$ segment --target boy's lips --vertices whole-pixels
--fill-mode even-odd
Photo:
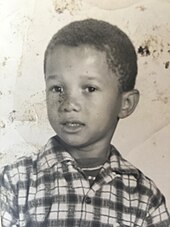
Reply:
[[[62,121],[61,124],[63,126],[63,130],[67,132],[73,133],[74,131],[74,133],[80,131],[78,130],[82,130],[80,129],[86,125],[83,123],[83,122],[75,120],[65,120],[67,121]]]

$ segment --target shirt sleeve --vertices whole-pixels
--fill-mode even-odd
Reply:
[[[151,196],[150,201],[149,213],[147,217],[147,227],[170,227],[170,216],[166,206],[165,198],[164,197],[159,190],[160,189],[155,188],[154,190],[154,194]]]
[[[0,213],[1,221],[0,226],[3,227],[15,227],[19,226],[17,224],[18,216],[17,197],[15,194],[15,188],[13,184],[12,183],[11,176],[10,176],[8,167],[5,167],[2,172],[1,170],[0,179]],[[15,178],[15,175],[12,176]]]

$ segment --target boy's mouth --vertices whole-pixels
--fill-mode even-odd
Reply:
[[[76,127],[84,124],[80,123],[81,122],[67,122],[63,124],[70,127]]]
[[[63,126],[64,131],[71,132],[69,133],[74,132],[79,132],[77,131],[81,130],[82,127],[86,125],[85,124],[79,121],[65,121],[60,124]]]

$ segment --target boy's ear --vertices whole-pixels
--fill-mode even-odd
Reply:
[[[124,118],[130,115],[135,109],[138,103],[139,99],[139,91],[135,89],[127,92],[124,92],[122,95],[122,100],[121,107],[118,117],[120,118]]]

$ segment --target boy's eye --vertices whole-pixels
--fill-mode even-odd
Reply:
[[[89,86],[85,89],[86,91],[91,93],[96,91],[96,88],[92,86]]]
[[[51,91],[54,93],[63,93],[64,91],[63,87],[57,86],[55,86],[51,88]]]

